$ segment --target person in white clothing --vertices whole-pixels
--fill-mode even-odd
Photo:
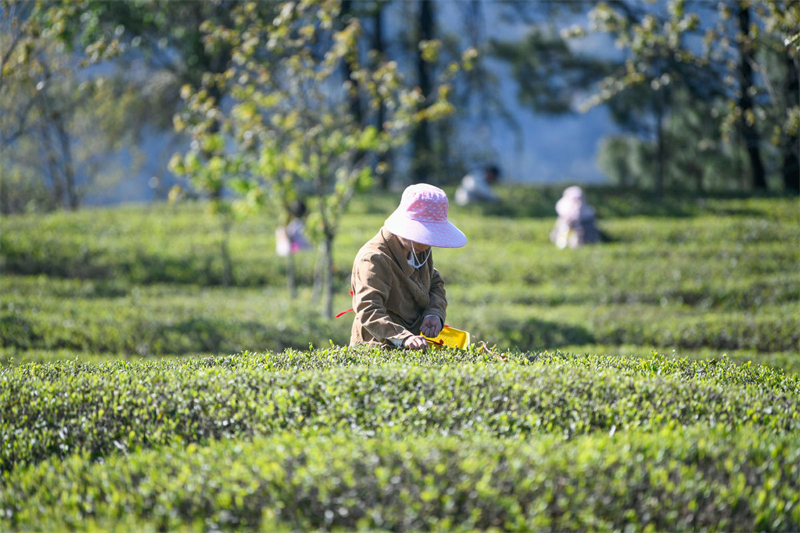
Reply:
[[[595,210],[586,203],[582,189],[576,186],[566,188],[555,207],[558,217],[550,237],[551,241],[560,249],[568,248],[577,248],[585,244],[591,244],[600,242],[601,236],[595,224]]]
[[[499,180],[500,172],[498,166],[490,165],[479,170],[471,172],[464,177],[461,182],[455,193],[455,203],[462,206],[473,203],[486,202],[498,202],[499,198],[491,187]]]

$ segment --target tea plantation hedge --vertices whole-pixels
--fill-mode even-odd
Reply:
[[[485,438],[417,437],[398,439],[355,439],[345,436],[298,436],[286,434],[244,442],[219,441],[203,447],[176,445],[159,450],[145,450],[95,463],[86,455],[74,455],[64,460],[52,460],[17,472],[0,490],[0,526],[37,530],[108,529],[116,531],[231,530],[294,531],[355,529],[401,531],[433,530],[582,531],[793,531],[800,526],[800,453],[795,434],[764,438],[755,431],[730,433],[723,430],[693,429],[650,433],[638,431],[614,435],[594,434],[567,441],[543,436],[524,440],[501,440]]]
[[[154,285],[144,287],[26,277],[6,278],[10,286],[3,287],[3,304],[0,308],[0,340],[5,347],[19,350],[69,350],[93,353],[156,355],[195,353],[232,353],[248,349],[273,350],[328,344],[329,339],[340,345],[348,343],[352,314],[333,322],[321,317],[316,309],[304,301],[286,302],[284,289],[249,289],[195,288]],[[711,348],[722,350],[753,349],[760,352],[800,351],[800,306],[797,299],[791,302],[793,277],[762,279],[763,297],[758,303],[754,288],[727,289],[739,300],[753,299],[753,309],[730,310],[725,304],[718,307],[688,306],[675,300],[674,294],[657,296],[665,301],[656,305],[645,302],[592,303],[591,293],[584,287],[561,294],[561,301],[542,302],[553,289],[525,288],[515,290],[502,284],[464,289],[453,287],[448,321],[470,331],[474,337],[505,348],[546,349],[585,344],[663,346],[688,349]],[[353,304],[344,292],[336,298],[336,309],[346,309]]]
[[[274,255],[274,221],[257,216],[233,227],[230,244],[234,287],[222,287],[217,222],[202,215],[202,206],[140,206],[1,218],[0,252],[0,531],[436,530],[655,531],[800,531],[800,254],[797,198],[651,198],[608,189],[586,190],[613,242],[577,250],[556,250],[548,240],[558,189],[510,188],[499,191],[514,202],[451,209],[451,218],[470,237],[469,247],[437,251],[434,258],[448,285],[448,322],[496,348],[420,353],[346,348],[352,315],[333,322],[321,317],[311,297],[314,253],[297,256],[298,298],[291,301],[284,285],[285,263]],[[356,199],[335,243],[335,309],[349,309],[348,277],[353,256],[396,205],[397,195],[378,194]]]
[[[604,188],[586,193],[597,199],[602,226],[615,241],[578,250],[556,250],[548,240],[554,212],[544,207],[559,190],[519,188],[503,192],[514,200],[496,208],[451,206],[451,218],[469,235],[468,247],[435,251],[435,261],[447,283],[450,324],[470,331],[473,336],[505,349],[542,350],[578,345],[634,345],[690,351],[757,351],[757,360],[769,363],[773,352],[800,353],[800,253],[796,198],[692,198],[676,196],[658,200]],[[301,297],[290,301],[285,288],[285,262],[274,254],[274,220],[256,216],[233,227],[230,246],[235,288],[220,288],[222,267],[216,221],[204,215],[200,205],[173,207],[156,205],[4,217],[0,234],[0,263],[5,279],[0,286],[0,348],[17,353],[51,350],[98,354],[165,355],[301,348],[348,342],[351,316],[332,322],[319,317],[319,303],[310,300],[315,254],[299,254],[296,264]],[[396,194],[375,194],[354,200],[352,214],[344,219],[334,253],[337,311],[351,308],[348,277],[355,252],[374,234],[397,202]]]
[[[291,363],[300,357],[242,356],[184,364],[179,362],[84,365],[77,362],[7,367],[0,371],[0,438],[4,444],[0,456],[0,470],[7,471],[19,465],[84,451],[94,458],[116,451],[165,445],[176,440],[201,443],[209,439],[263,435],[288,430],[309,433],[339,431],[365,436],[395,429],[410,433],[477,434],[516,438],[543,431],[568,438],[588,432],[698,424],[732,429],[749,424],[769,434],[800,430],[800,399],[797,379],[764,367],[751,368],[713,361],[695,362],[658,359],[610,363],[607,359],[509,354],[507,362],[482,361],[493,356],[472,353],[464,360],[458,352],[415,359],[412,354],[352,353],[347,349],[323,351],[311,357],[311,363]],[[369,365],[335,364],[365,358],[374,362]]]

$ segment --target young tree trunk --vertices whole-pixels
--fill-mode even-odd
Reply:
[[[76,211],[80,204],[80,196],[77,190],[77,186],[71,147],[70,137],[63,119],[63,115],[59,112],[55,112],[53,118],[54,124],[58,136],[61,149],[63,165],[63,173],[65,180],[67,199],[70,210]]]
[[[764,168],[760,152],[760,138],[753,119],[747,117],[754,117],[753,102],[750,91],[753,86],[753,76],[752,63],[754,59],[753,45],[750,34],[750,8],[741,2],[739,6],[738,17],[739,28],[742,35],[742,42],[740,46],[740,61],[739,65],[740,85],[740,93],[739,103],[742,113],[742,128],[744,140],[750,161],[752,181],[752,188],[759,190],[766,190],[767,186]]]
[[[314,268],[313,283],[311,298],[311,304],[313,305],[320,301],[322,291],[323,279],[323,263],[322,259],[323,251],[323,246],[321,243],[317,249]]]
[[[229,242],[232,223],[228,220],[223,221],[221,245],[221,252],[223,264],[222,281],[223,287],[231,287],[233,275],[232,268],[232,263],[229,251]]]
[[[784,187],[787,191],[800,192],[800,136],[795,135],[787,135],[784,140],[782,174]],[[787,70],[786,87],[786,100],[788,107],[800,103],[800,73],[797,64],[794,59],[787,54],[785,57]]]
[[[434,178],[431,174],[430,163],[431,158],[429,125],[426,120],[422,120],[415,126],[412,138],[414,151],[413,164],[413,176],[416,183],[428,181],[432,182]],[[433,0],[420,0],[419,17],[419,38],[417,44],[421,41],[434,39],[434,22],[435,16]],[[417,47],[417,67],[419,87],[424,97],[430,97],[432,89],[432,80],[431,65],[423,59],[422,51]]]
[[[295,266],[294,253],[290,252],[287,258],[287,285],[289,290],[290,298],[294,301],[297,297],[297,287],[295,271]]]
[[[325,238],[323,242],[323,262],[324,284],[324,302],[323,315],[327,318],[333,318],[333,279],[334,269],[332,253],[333,247],[333,236],[326,232]]]

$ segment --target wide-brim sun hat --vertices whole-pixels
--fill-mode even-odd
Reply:
[[[584,195],[583,190],[578,186],[570,186],[563,191],[562,196],[565,198],[582,199]]]
[[[428,184],[416,184],[407,187],[403,193],[399,207],[385,220],[384,227],[393,234],[412,241],[430,246],[448,248],[457,248],[466,245],[467,239],[465,235],[447,219],[449,207],[449,203],[445,192],[439,188]]]

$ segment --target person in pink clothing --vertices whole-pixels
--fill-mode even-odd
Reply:
[[[363,246],[355,258],[351,279],[355,317],[351,333],[351,345],[367,344],[389,348],[403,348],[417,350],[427,350],[427,341],[421,335],[436,337],[441,331],[445,323],[447,303],[443,279],[433,264],[432,247],[464,247],[467,237],[447,219],[449,206],[446,194],[439,188],[426,184],[410,185],[403,193],[400,205],[386,220],[379,233]]]
[[[281,257],[286,257],[311,248],[311,246],[305,236],[305,227],[304,220],[307,210],[305,203],[299,200],[292,203],[289,209],[291,216],[291,220],[288,225],[276,227],[276,253]]]

